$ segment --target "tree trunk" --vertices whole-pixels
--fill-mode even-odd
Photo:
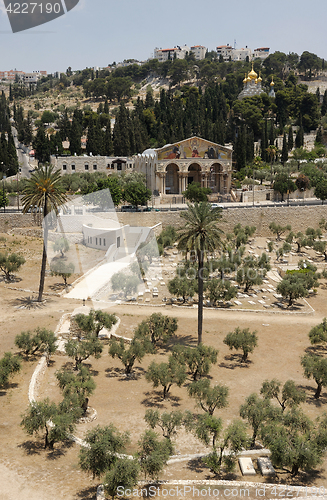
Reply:
[[[253,433],[251,441],[251,448],[254,449],[255,447],[255,443],[257,435],[257,429],[255,429],[254,428]]]
[[[322,389],[322,384],[321,382],[317,382],[317,388],[315,393],[314,398],[317,399],[320,397]]]
[[[243,351],[243,355],[241,361],[242,362],[246,362],[246,361],[248,357],[248,353]]]
[[[198,252],[198,344],[199,346],[202,342],[202,338],[203,316],[203,260],[202,251]]]
[[[45,274],[46,269],[47,253],[48,228],[47,213],[47,194],[45,194],[44,211],[44,216],[43,220],[44,224],[44,234],[43,249],[42,260],[40,277],[39,290],[38,297],[37,301],[40,302],[42,301],[43,292],[44,288]]]
[[[294,476],[298,474],[299,470],[299,466],[295,464],[292,467],[292,476]]]
[[[46,427],[45,442],[44,449],[45,449],[47,448],[49,444],[48,439],[48,428]]]

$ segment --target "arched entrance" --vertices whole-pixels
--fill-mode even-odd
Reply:
[[[178,194],[179,192],[179,184],[178,175],[179,169],[177,165],[175,164],[170,164],[166,167],[166,171],[165,186],[166,194]]]
[[[223,168],[221,164],[216,163],[212,165],[211,164],[210,171],[208,182],[208,186],[212,191],[214,193],[220,193],[222,194],[224,190],[223,173]]]
[[[194,163],[190,165],[188,169],[188,181],[187,179],[188,184],[195,182],[201,183],[201,167],[199,164],[195,163]]]

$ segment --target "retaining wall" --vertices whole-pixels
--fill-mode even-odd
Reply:
[[[39,217],[38,215],[17,213],[0,213],[0,232],[6,233],[13,229],[18,228],[26,228],[35,227],[35,228],[39,227],[40,229]]]
[[[268,226],[273,221],[282,225],[291,224],[293,232],[305,230],[309,226],[317,228],[319,221],[323,218],[327,221],[327,204],[322,205],[289,207],[269,207],[229,208],[223,210],[223,218],[220,225],[225,233],[230,232],[237,223],[244,225],[253,225],[257,227],[257,236],[272,236]],[[117,212],[117,216],[120,223],[124,225],[151,227],[162,222],[162,228],[172,225],[177,228],[183,225],[183,220],[180,216],[180,211],[169,211],[167,212],[146,212],[142,213],[134,212]],[[0,213],[0,232],[8,232],[13,229],[27,227],[38,227],[37,218],[31,214],[6,214]]]
[[[323,218],[327,220],[327,204],[325,205],[312,206],[282,207],[274,207],[236,208],[224,209],[221,227],[225,233],[230,232],[237,223],[244,225],[253,225],[257,227],[257,236],[270,236],[269,223],[274,222],[283,225],[291,224],[293,232],[302,231],[309,227],[318,227],[319,221]],[[161,222],[164,229],[168,224],[178,228],[183,225],[183,219],[180,218],[180,212],[167,212],[123,213],[117,212],[119,222],[123,224],[148,226],[152,226]]]

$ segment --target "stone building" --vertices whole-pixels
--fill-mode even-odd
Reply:
[[[79,156],[65,156],[51,157],[51,163],[64,174],[71,174],[77,172],[91,172],[100,171],[108,174],[134,171],[144,173],[147,186],[155,196],[162,195],[175,195],[182,194],[190,182],[198,182],[204,187],[209,187],[215,194],[226,195],[230,193],[232,166],[232,147],[223,146],[195,136],[184,140],[155,149],[147,149],[141,154],[131,157]]]
[[[66,174],[88,172],[92,173],[97,171],[104,172],[108,174],[116,172],[128,172],[133,170],[134,166],[134,161],[132,157],[117,157],[95,156],[84,155],[82,156],[51,156],[51,164],[54,165],[55,169],[60,170],[62,174]]]
[[[166,195],[174,194],[175,195],[181,194],[186,189],[188,184],[192,182],[198,182],[204,187],[208,187],[215,193],[224,195],[230,193],[232,165],[232,147],[222,146],[207,140],[195,136],[157,149],[149,149],[140,154],[135,157],[135,170],[145,174],[147,186],[155,196],[159,194]]]

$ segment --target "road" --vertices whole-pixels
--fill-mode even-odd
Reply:
[[[31,175],[29,171],[32,168],[29,164],[29,155],[24,153],[24,151],[19,147],[19,143],[17,137],[17,130],[12,125],[12,132],[17,152],[18,160],[21,169],[20,173],[21,177],[28,178],[30,178]]]

